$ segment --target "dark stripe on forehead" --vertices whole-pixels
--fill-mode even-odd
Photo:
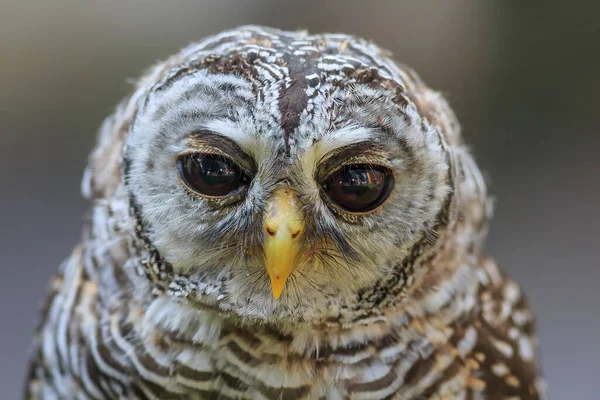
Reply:
[[[279,125],[283,138],[284,152],[289,156],[296,141],[294,134],[298,129],[303,112],[310,107],[311,98],[321,95],[326,96],[336,90],[347,85],[362,84],[392,92],[392,99],[401,109],[411,103],[402,80],[385,66],[385,52],[357,38],[343,35],[321,35],[311,36],[301,32],[283,32],[275,30],[259,30],[251,27],[236,34],[223,34],[207,41],[194,52],[197,57],[167,78],[161,88],[183,75],[202,69],[215,74],[233,74],[246,79],[252,83],[254,93],[259,101],[264,94],[263,90],[278,89],[276,104],[280,118]],[[218,90],[228,90],[226,86]]]
[[[292,54],[286,54],[288,66],[288,70],[290,81],[288,85],[282,85],[278,101],[278,105],[281,115],[281,124],[284,134],[284,142],[286,154],[290,154],[292,135],[299,124],[301,115],[308,103],[308,97],[306,92],[307,86],[306,76],[311,74],[314,68],[315,53],[307,54],[307,59],[302,59]]]

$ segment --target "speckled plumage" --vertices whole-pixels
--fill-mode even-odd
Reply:
[[[53,281],[37,335],[26,390],[26,398],[131,399],[535,399],[544,398],[536,367],[536,345],[532,316],[518,287],[480,252],[490,208],[484,181],[461,139],[458,123],[443,97],[427,88],[413,72],[391,60],[385,51],[360,39],[342,34],[314,35],[252,26],[218,34],[188,47],[152,69],[138,81],[134,91],[104,123],[84,177],[83,193],[93,203],[82,238]],[[282,182],[297,190],[307,222],[304,260],[297,266],[280,300],[270,295],[260,250],[264,235],[261,222],[267,196]],[[347,159],[385,164],[394,170],[397,182],[389,201],[375,213],[351,216],[329,205],[315,179]],[[209,200],[191,195],[179,182],[173,165],[176,154],[205,147],[222,151],[253,173],[249,189],[232,200]],[[346,151],[356,145],[362,146],[360,153]]]

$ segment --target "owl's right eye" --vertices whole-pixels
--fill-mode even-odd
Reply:
[[[176,164],[179,175],[184,184],[192,191],[200,195],[208,197],[224,197],[238,193],[242,189],[247,186],[250,180],[240,167],[231,160],[225,157],[220,155],[200,153],[184,154],[178,158]]]

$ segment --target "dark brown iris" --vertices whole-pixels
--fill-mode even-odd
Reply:
[[[328,177],[325,183],[325,189],[333,202],[342,209],[351,212],[360,213],[372,211],[380,206],[388,197],[394,186],[394,180],[392,172],[388,168],[377,165],[363,164],[356,164],[342,167]]]
[[[183,182],[193,191],[201,195],[213,197],[221,197],[236,193],[240,189],[248,184],[249,179],[239,167],[231,160],[223,156],[211,154],[198,153],[182,155],[177,161],[177,170]]]

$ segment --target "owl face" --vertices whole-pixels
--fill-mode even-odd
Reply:
[[[296,55],[288,41],[279,47],[271,43],[268,54],[260,56],[239,46],[216,57],[199,56],[189,65],[177,65],[141,99],[128,135],[125,154],[126,186],[139,212],[146,235],[175,272],[189,275],[198,285],[192,299],[247,318],[313,320],[339,313],[399,268],[414,244],[431,230],[450,190],[447,156],[440,133],[423,119],[389,69],[337,53],[334,64],[328,51],[320,50],[314,54]]]

